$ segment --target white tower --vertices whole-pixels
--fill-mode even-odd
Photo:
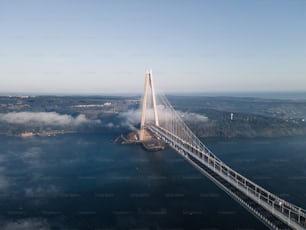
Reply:
[[[146,73],[144,88],[144,92],[142,104],[142,110],[141,123],[139,137],[140,141],[142,141],[144,140],[145,130],[145,123],[146,115],[147,101],[148,87],[150,87],[151,91],[151,98],[153,106],[154,116],[154,121],[156,126],[159,126],[158,116],[157,112],[156,103],[155,91],[154,87],[152,74],[152,70],[147,70]]]

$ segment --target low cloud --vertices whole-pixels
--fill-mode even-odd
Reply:
[[[5,177],[1,175],[0,176],[0,191],[2,191],[8,188],[9,187],[9,183],[6,177]]]
[[[195,113],[183,112],[179,112],[179,114],[182,118],[183,120],[188,121],[204,122],[207,122],[208,121],[208,117],[200,114]]]
[[[141,112],[138,108],[137,110],[129,110],[126,112],[121,113],[120,116],[122,119],[122,121],[120,125],[124,127],[128,127],[131,130],[136,130],[135,125],[139,124],[140,122],[141,116]]]
[[[141,112],[140,108],[135,110],[130,110],[121,114],[122,121],[121,125],[125,127],[129,127],[132,131],[135,129],[135,125],[139,124],[141,119]],[[200,114],[187,112],[177,111],[176,111],[178,115],[179,116],[185,121],[206,122],[209,120],[208,117]],[[157,108],[159,121],[162,122],[160,123],[169,121],[173,119],[173,115],[170,111],[170,110],[165,107],[161,105],[158,105]],[[153,121],[154,119],[154,113],[152,108],[148,108],[146,114],[146,120],[150,120]]]
[[[32,147],[26,151],[23,155],[25,158],[35,158],[39,156],[41,154],[42,150],[40,147]]]
[[[22,219],[17,221],[11,222],[7,222],[9,223],[4,224],[4,226],[0,226],[2,230],[32,230],[36,229],[41,230],[47,230],[51,229],[49,225],[45,220],[39,219]]]
[[[93,120],[87,119],[85,115],[82,114],[75,117],[65,114],[61,114],[54,112],[10,112],[10,113],[3,114],[5,113],[0,114],[0,121],[9,123],[10,124],[18,124],[37,125],[60,126],[77,126],[88,123],[97,122],[99,122],[97,120]]]
[[[25,189],[25,196],[28,197],[34,198],[41,197],[53,197],[59,194],[59,188],[57,186],[53,185],[49,185],[45,186],[31,187]]]

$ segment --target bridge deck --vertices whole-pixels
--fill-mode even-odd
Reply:
[[[249,211],[258,218],[266,225],[270,228],[285,229],[292,229],[283,222],[274,216],[268,211],[259,205],[236,188],[229,183],[224,179],[210,169],[194,158],[188,154],[184,157],[194,166],[200,170],[203,174],[207,176],[218,186],[247,209]]]
[[[221,161],[203,145],[199,146],[194,146],[183,139],[162,127],[151,125],[148,128],[152,133],[167,143],[188,161],[233,198],[271,229],[306,229],[306,219],[305,210],[285,201],[256,184],[235,171]]]

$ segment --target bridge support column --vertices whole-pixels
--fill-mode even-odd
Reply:
[[[146,117],[147,101],[148,95],[147,97],[148,91],[149,86],[151,90],[151,98],[153,107],[154,117],[154,122],[156,126],[159,126],[159,122],[158,117],[156,102],[155,90],[153,80],[152,74],[152,70],[147,70],[145,80],[144,89],[144,93],[142,103],[142,109],[141,124],[140,128],[139,137],[140,141],[142,141],[144,140],[145,132],[145,123]]]

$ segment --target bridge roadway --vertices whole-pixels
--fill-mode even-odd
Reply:
[[[299,207],[288,202],[273,194],[251,181],[232,169],[216,157],[204,144],[200,146],[194,146],[162,127],[154,125],[148,125],[146,128],[152,132],[157,137],[161,139],[175,150],[191,164],[239,203],[262,222],[270,229],[306,229],[306,211]]]

